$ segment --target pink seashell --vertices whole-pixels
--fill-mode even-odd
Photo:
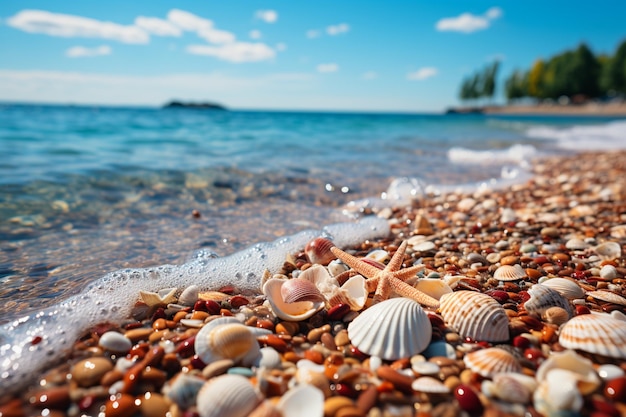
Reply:
[[[304,251],[308,258],[311,263],[324,265],[328,265],[332,260],[336,259],[335,255],[330,251],[331,246],[332,247],[336,245],[333,242],[325,238],[320,237],[310,240],[305,247]]]
[[[497,347],[493,347],[475,351],[465,355],[464,360],[466,367],[483,376],[489,378],[499,373],[510,372],[521,372],[522,368],[518,360],[512,354],[505,350]]]
[[[324,297],[314,283],[306,279],[298,278],[294,278],[285,281],[280,290],[282,298],[285,303],[292,303],[304,301],[325,301]]]

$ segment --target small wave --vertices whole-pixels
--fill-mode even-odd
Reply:
[[[605,124],[587,125],[578,125],[565,128],[560,128],[545,126],[539,126],[530,128],[526,131],[526,135],[531,138],[555,140],[558,146],[564,149],[577,151],[592,150],[598,151],[609,150],[626,149],[626,120],[610,122]]]
[[[506,149],[475,150],[458,147],[451,148],[448,152],[448,158],[451,162],[459,164],[494,165],[501,165],[505,163],[522,163],[537,155],[537,149],[531,145],[516,144]]]

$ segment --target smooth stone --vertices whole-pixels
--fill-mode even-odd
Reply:
[[[139,408],[141,413],[144,417],[162,417],[167,416],[170,410],[171,403],[165,397],[158,393],[150,392],[146,392],[142,398],[141,396],[141,403]]]
[[[616,365],[610,364],[606,364],[598,367],[597,372],[600,378],[605,381],[609,381],[618,378],[622,377],[626,374],[623,369]]]
[[[71,372],[72,378],[80,387],[90,387],[99,383],[102,377],[114,367],[113,363],[109,359],[102,357],[94,357],[92,358],[84,359],[73,366]]]
[[[467,412],[471,414],[481,414],[483,411],[483,406],[476,392],[469,386],[464,384],[460,384],[455,388],[454,393],[455,397],[458,402],[460,407]]]
[[[604,389],[604,395],[608,398],[614,401],[622,402],[626,402],[626,377],[620,377],[607,382]]]
[[[54,387],[38,391],[30,398],[30,403],[36,407],[39,407],[51,409],[58,409],[62,410],[67,408],[70,404],[71,400],[70,395],[70,389],[69,385],[58,387]]]
[[[223,360],[218,360],[211,363],[206,366],[202,371],[202,375],[207,379],[209,379],[215,376],[221,375],[227,372],[230,368],[234,366],[235,362],[231,359],[221,359]]]
[[[105,410],[104,415],[108,417],[132,417],[136,412],[138,408],[134,397],[130,395],[126,394],[118,394],[113,397],[108,399],[105,405]]]
[[[100,337],[99,342],[99,346],[105,350],[116,353],[128,353],[132,347],[132,341],[120,333],[114,331],[110,331],[105,333]]]
[[[254,376],[254,372],[249,368],[241,367],[233,367],[228,369],[227,374],[234,375],[240,375],[246,377],[250,377]]]
[[[426,350],[421,353],[424,357],[429,358],[438,356],[442,356],[446,357],[450,359],[456,359],[456,352],[454,347],[443,341],[437,341],[430,343]]]
[[[412,362],[412,370],[417,373],[421,375],[434,375],[438,374],[440,370],[440,366],[432,362],[423,361],[419,362]]]

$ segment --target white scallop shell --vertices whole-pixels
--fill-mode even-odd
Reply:
[[[621,257],[621,247],[619,243],[610,241],[607,241],[596,246],[595,249],[596,254],[603,260],[612,260]]]
[[[614,304],[618,304],[626,307],[626,298],[614,293],[609,291],[598,290],[596,291],[590,291],[585,294],[599,300]]]
[[[578,415],[584,403],[583,397],[578,389],[577,373],[571,371],[559,368],[550,370],[533,395],[533,406],[543,415],[549,416],[566,415]]]
[[[423,351],[429,345],[432,334],[432,328],[427,315],[419,304],[407,298],[393,298],[381,302],[370,307],[364,311],[348,325],[348,334],[351,341],[360,351],[373,356],[378,356],[384,359],[393,360],[405,357],[410,357]]]
[[[434,298],[435,299],[440,300],[441,296],[448,293],[452,293],[452,288],[444,281],[442,279],[428,278],[423,278],[418,280],[414,287],[418,290]]]
[[[497,268],[493,275],[494,278],[500,281],[515,281],[520,280],[528,276],[525,271],[518,263],[514,265],[503,265]]]
[[[559,342],[564,348],[580,350],[587,352],[615,358],[626,359],[626,326],[624,322],[608,314],[600,313],[594,313],[580,315],[573,318],[563,325],[560,331]]]
[[[261,398],[248,379],[240,375],[234,375],[226,374],[211,379],[204,384],[198,393],[197,400],[197,411],[201,417],[219,417],[223,416],[236,417],[246,417],[260,403]]]
[[[298,385],[285,393],[280,399],[277,404],[277,408],[281,411],[283,417],[320,417],[324,415],[324,402],[325,398],[323,392],[319,389],[311,385]]]
[[[488,295],[472,291],[457,291],[452,293],[442,295],[440,302],[440,312],[445,321],[451,326],[455,328],[462,337],[469,337],[475,340],[480,341],[500,342],[509,340],[509,320],[503,307],[494,299]]]
[[[498,373],[509,372],[521,372],[521,366],[518,360],[512,354],[505,350],[497,347],[482,349],[469,353],[464,356],[464,362],[467,368],[480,375],[489,378]]]
[[[340,288],[336,288],[328,300],[329,306],[334,306],[340,303],[348,304],[353,311],[359,311],[364,307],[368,297],[368,292],[366,286],[366,279],[360,275],[355,275],[347,280]]]
[[[557,291],[549,287],[542,284],[535,284],[527,291],[531,298],[524,303],[524,307],[529,314],[539,318],[551,307],[560,307],[567,311],[570,318],[574,315],[573,308],[567,298],[566,298]]]
[[[195,338],[194,348],[195,352],[204,363],[208,364],[217,360],[224,359],[231,359],[236,362],[240,362],[243,364],[252,364],[260,354],[259,346],[256,337],[251,328],[242,324],[235,319],[227,320],[223,318],[219,318],[208,323],[200,329]]]
[[[282,285],[289,280],[271,278],[263,286],[263,292],[267,298],[275,315],[284,320],[291,321],[301,321],[309,318],[325,307],[325,302],[321,301],[314,302],[310,301],[305,301],[290,303],[284,302],[281,292]],[[326,270],[320,266],[324,271]]]
[[[541,284],[557,291],[566,298],[571,300],[581,298],[584,296],[584,292],[582,288],[574,281],[566,278],[554,277],[541,282]]]
[[[429,394],[446,394],[450,392],[450,389],[439,380],[429,376],[422,376],[412,381],[411,388],[415,391],[421,392]]]

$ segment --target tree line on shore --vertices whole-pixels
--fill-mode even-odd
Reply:
[[[504,82],[504,94],[509,102],[526,98],[541,100],[556,100],[570,102],[582,102],[590,99],[607,98],[626,95],[626,39],[617,48],[613,55],[602,54],[597,56],[582,42],[576,49],[565,51],[546,60],[537,59],[529,70],[516,69]],[[496,79],[500,63],[496,61],[462,80],[459,96],[461,100],[492,99],[495,93]]]

